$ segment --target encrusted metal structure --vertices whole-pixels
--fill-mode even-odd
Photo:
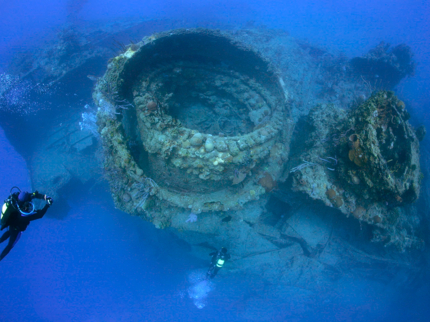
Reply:
[[[146,37],[139,43],[128,47],[127,51],[111,60],[106,73],[97,83],[93,95],[98,108],[98,124],[105,152],[105,167],[117,207],[127,212],[145,215],[159,226],[168,226],[173,206],[189,209],[194,213],[240,209],[247,201],[254,200],[275,186],[288,156],[291,131],[290,113],[287,103],[287,92],[284,83],[272,65],[251,48],[240,43],[220,32],[202,29],[188,29],[167,32]]]
[[[352,214],[355,218],[374,227],[373,240],[382,242],[386,245],[392,244],[402,251],[409,247],[422,248],[423,240],[415,235],[420,220],[405,211],[403,205],[415,202],[420,194],[422,176],[419,157],[419,143],[415,131],[408,121],[409,115],[405,108],[405,104],[389,91],[381,91],[375,93],[358,107],[347,113],[330,105],[316,107],[310,112],[309,119],[310,129],[305,130],[310,134],[307,141],[308,147],[301,157],[306,163],[293,169],[293,188],[308,194],[311,198],[322,200],[326,205],[335,207],[348,216]]]

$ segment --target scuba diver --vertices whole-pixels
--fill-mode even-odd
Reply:
[[[18,241],[23,231],[25,231],[31,221],[42,218],[45,214],[47,210],[53,203],[53,199],[46,195],[41,194],[37,192],[31,193],[23,191],[16,187],[12,187],[9,198],[4,201],[1,212],[1,230],[8,228],[8,229],[0,238],[0,243],[4,242],[5,240],[9,238],[9,242],[0,255],[0,261],[6,256]],[[42,209],[36,210],[32,201],[34,198],[46,200],[46,204]],[[19,191],[12,192],[15,188]]]
[[[228,254],[227,253],[227,249],[223,247],[220,250],[209,254],[212,257],[210,266],[206,274],[206,279],[211,279],[215,277],[218,272],[223,266],[226,261],[230,259],[230,255]]]

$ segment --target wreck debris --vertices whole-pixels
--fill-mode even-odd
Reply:
[[[194,213],[239,209],[246,203],[273,189],[287,159],[291,128],[288,123],[289,113],[282,81],[273,66],[251,48],[235,41],[228,36],[217,31],[187,29],[168,32],[146,37],[136,46],[111,60],[105,75],[98,80],[93,95],[95,103],[99,106],[98,117],[99,130],[106,153],[105,166],[107,173],[122,173],[109,179],[112,193],[117,207],[127,212],[145,215],[159,227],[168,226],[173,214],[172,206],[190,210]],[[132,193],[136,185],[147,187],[145,183],[148,177],[154,179],[159,185],[141,189],[139,193]],[[127,141],[137,142],[137,151],[130,151]],[[117,109],[118,102],[127,105],[127,109]],[[115,99],[105,93],[115,93]]]
[[[294,189],[305,192],[313,198],[324,201],[327,205],[335,207],[348,216],[351,214],[360,221],[365,222],[378,228],[374,240],[383,241],[387,244],[393,244],[402,250],[408,247],[422,247],[422,241],[414,236],[416,222],[414,218],[406,215],[400,205],[413,203],[419,197],[421,182],[421,175],[419,159],[419,142],[415,131],[408,122],[409,115],[405,108],[405,104],[389,91],[381,91],[374,94],[356,109],[347,113],[328,105],[314,108],[309,116],[312,125],[310,141],[314,141],[313,146],[301,155],[300,159],[305,159],[318,164],[319,155],[335,154],[338,161],[334,172],[328,172],[324,165],[309,167],[292,168]],[[337,137],[336,143],[329,138]],[[332,116],[337,113],[337,118]]]
[[[405,44],[401,44],[391,49],[389,44],[382,42],[379,45],[372,49],[365,56],[353,58],[350,62],[351,67],[355,73],[363,77],[364,81],[369,83],[371,87],[379,89],[393,89],[404,77],[413,76],[415,69],[415,63],[413,59],[413,54],[411,48]]]

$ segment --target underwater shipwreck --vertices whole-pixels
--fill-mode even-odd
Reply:
[[[104,165],[116,206],[123,211],[143,217],[159,228],[172,227],[187,230],[187,213],[199,218],[198,226],[217,235],[218,243],[230,244],[233,237],[219,232],[215,223],[244,226],[257,232],[268,230],[278,236],[285,234],[286,226],[272,227],[260,223],[258,217],[248,218],[245,213],[255,213],[255,204],[251,203],[275,189],[291,176],[293,180],[293,190],[300,191],[374,227],[374,240],[396,245],[401,250],[410,247],[421,247],[424,241],[413,235],[414,221],[395,206],[414,202],[419,196],[421,181],[418,138],[408,122],[409,116],[404,104],[391,91],[379,91],[347,113],[329,104],[319,105],[310,111],[307,124],[297,132],[303,151],[299,158],[304,162],[292,168],[289,158],[291,136],[295,127],[288,102],[289,90],[276,68],[251,47],[217,31],[188,29],[156,34],[128,47],[124,53],[110,60],[107,71],[98,81],[93,94],[94,100],[98,107],[97,120],[105,154]]]
[[[412,128],[406,104],[391,90],[403,78],[413,74],[414,65],[409,47],[402,45],[392,48],[383,42],[364,56],[349,60],[296,40],[281,31],[266,29],[219,30],[199,29],[176,29],[155,33],[146,26],[136,34],[153,34],[121,48],[121,52],[114,56],[105,48],[109,32],[97,45],[97,54],[90,55],[91,49],[80,44],[83,53],[62,76],[75,84],[86,82],[83,91],[93,99],[95,108],[83,111],[84,121],[76,119],[77,112],[68,110],[58,115],[63,127],[47,129],[44,135],[48,138],[29,161],[34,188],[46,191],[58,199],[71,180],[86,182],[102,176],[107,179],[115,206],[119,209],[153,223],[155,227],[169,230],[189,245],[193,255],[206,260],[209,252],[224,245],[233,256],[227,270],[255,276],[274,297],[284,298],[286,289],[278,288],[278,284],[308,292],[329,288],[347,272],[388,281],[405,272],[411,276],[417,273],[413,264],[426,244],[422,216],[415,206],[422,193],[423,175],[420,163],[420,142],[425,134],[425,128]],[[33,68],[24,75],[38,81],[58,81],[58,75],[42,74],[41,70],[58,70],[33,63]],[[86,35],[74,36],[66,33],[61,42],[82,42]],[[250,308],[265,300],[255,296],[248,300]],[[47,153],[59,156],[48,160],[39,156]],[[91,73],[104,76],[87,76],[90,64],[94,69]],[[54,163],[46,176],[46,162]],[[89,170],[101,167],[99,172]]]

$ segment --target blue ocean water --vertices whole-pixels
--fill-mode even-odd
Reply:
[[[425,275],[415,290],[400,295],[395,284],[381,289],[370,280],[354,280],[345,278],[343,289],[336,292],[328,302],[320,303],[315,299],[316,312],[305,312],[308,305],[303,294],[290,294],[288,303],[275,303],[257,282],[238,278],[201,283],[199,276],[208,263],[192,256],[187,245],[165,231],[157,230],[150,224],[115,209],[106,185],[102,184],[84,196],[78,188],[68,191],[69,214],[60,220],[48,216],[31,224],[17,245],[0,264],[0,317],[8,321],[257,321],[269,316],[274,321],[308,321],[428,321],[430,317],[428,302],[430,297],[429,282]],[[96,21],[127,17],[158,18],[171,18],[206,27],[216,27],[220,25],[240,26],[252,20],[258,25],[286,30],[293,36],[332,50],[345,53],[349,57],[363,54],[382,40],[393,44],[406,43],[412,48],[418,65],[415,76],[403,81],[395,90],[412,106],[413,122],[429,125],[430,91],[430,4],[424,0],[342,1],[225,1],[102,1],[98,0],[36,1],[0,1],[0,71],[16,53],[38,45],[39,35],[60,29],[63,24],[74,23],[82,25]],[[31,185],[25,161],[14,149],[0,130],[0,196],[7,197],[12,186],[30,189]],[[244,317],[245,290],[259,293],[260,305]],[[420,148],[429,149],[429,142],[427,137]]]

